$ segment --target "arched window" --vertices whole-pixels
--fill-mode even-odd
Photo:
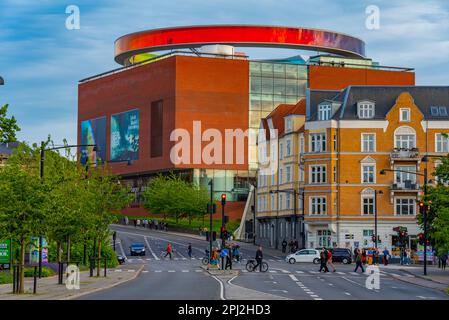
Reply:
[[[375,193],[374,189],[370,188],[366,188],[362,190],[361,195],[361,211],[362,215],[373,215],[375,211],[375,205],[376,207],[375,200]]]
[[[410,127],[406,126],[402,126],[402,127],[397,128],[394,133],[395,148],[402,149],[411,149],[416,147],[416,133],[414,129]]]

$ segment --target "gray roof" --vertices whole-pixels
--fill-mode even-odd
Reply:
[[[403,92],[408,92],[413,98],[415,103],[423,114],[425,119],[430,120],[449,120],[449,86],[349,86],[331,97],[325,96],[322,91],[316,93],[312,90],[310,93],[311,99],[310,109],[311,115],[310,120],[316,120],[317,110],[318,104],[328,99],[342,103],[340,109],[333,115],[333,119],[357,120],[357,102],[364,100],[370,100],[375,102],[375,114],[374,119],[384,119],[395,103],[398,96]],[[448,113],[445,115],[436,115],[431,113],[431,106],[439,106],[446,107]],[[331,93],[336,91],[327,91]]]
[[[11,155],[13,151],[18,145],[20,143],[16,142],[11,142],[13,143],[0,143],[0,154],[7,155]]]
[[[316,120],[317,114],[317,105],[324,101],[331,99],[340,93],[340,91],[336,90],[310,90],[309,94],[307,98],[307,118],[311,121]]]

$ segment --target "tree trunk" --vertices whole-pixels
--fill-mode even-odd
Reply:
[[[20,241],[21,250],[20,255],[19,278],[19,294],[23,294],[24,292],[24,274],[25,254],[25,240],[22,238]]]
[[[61,244],[58,240],[57,245],[57,260],[59,264],[61,261]]]
[[[67,244],[67,263],[70,264],[71,258],[71,239],[70,235],[68,235]]]
[[[101,251],[102,247],[101,243],[102,243],[100,239],[98,242],[98,254],[97,259],[98,257],[97,264],[97,277],[100,277],[101,259]]]

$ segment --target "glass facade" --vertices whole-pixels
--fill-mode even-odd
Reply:
[[[257,161],[257,133],[260,123],[260,119],[265,117],[280,104],[296,104],[300,99],[305,97],[307,82],[307,66],[300,64],[294,64],[250,61],[250,98],[249,125],[249,148],[248,153],[250,170],[256,170],[258,166]]]
[[[213,178],[214,186],[214,196],[215,200],[221,199],[221,194],[226,193],[227,197],[227,201],[246,201],[249,193],[250,185],[256,182],[255,171],[238,170],[227,170],[205,169],[193,169],[193,181],[199,185],[205,186],[210,191],[209,181]]]

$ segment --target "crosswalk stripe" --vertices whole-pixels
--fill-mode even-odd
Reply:
[[[290,274],[289,277],[294,281],[298,281],[298,280],[295,276]]]
[[[163,271],[161,270],[156,270],[153,272],[157,273],[161,273]]]
[[[279,262],[283,262],[283,260],[281,259],[276,260]]]
[[[148,273],[150,271],[146,270],[141,271],[144,273]]]
[[[298,271],[300,270],[296,271],[296,273],[301,274],[305,273],[303,272],[305,271]]]
[[[146,261],[151,261],[151,259],[149,258],[147,258]]]
[[[189,272],[189,270],[182,270],[182,272],[187,273],[185,272]]]
[[[195,270],[195,272],[202,272],[202,270]]]
[[[126,271],[131,272],[135,272],[135,270],[129,269]]]
[[[273,270],[269,270],[270,273],[277,273],[277,271]]]
[[[169,273],[174,273],[176,271],[174,270],[168,270]]]

